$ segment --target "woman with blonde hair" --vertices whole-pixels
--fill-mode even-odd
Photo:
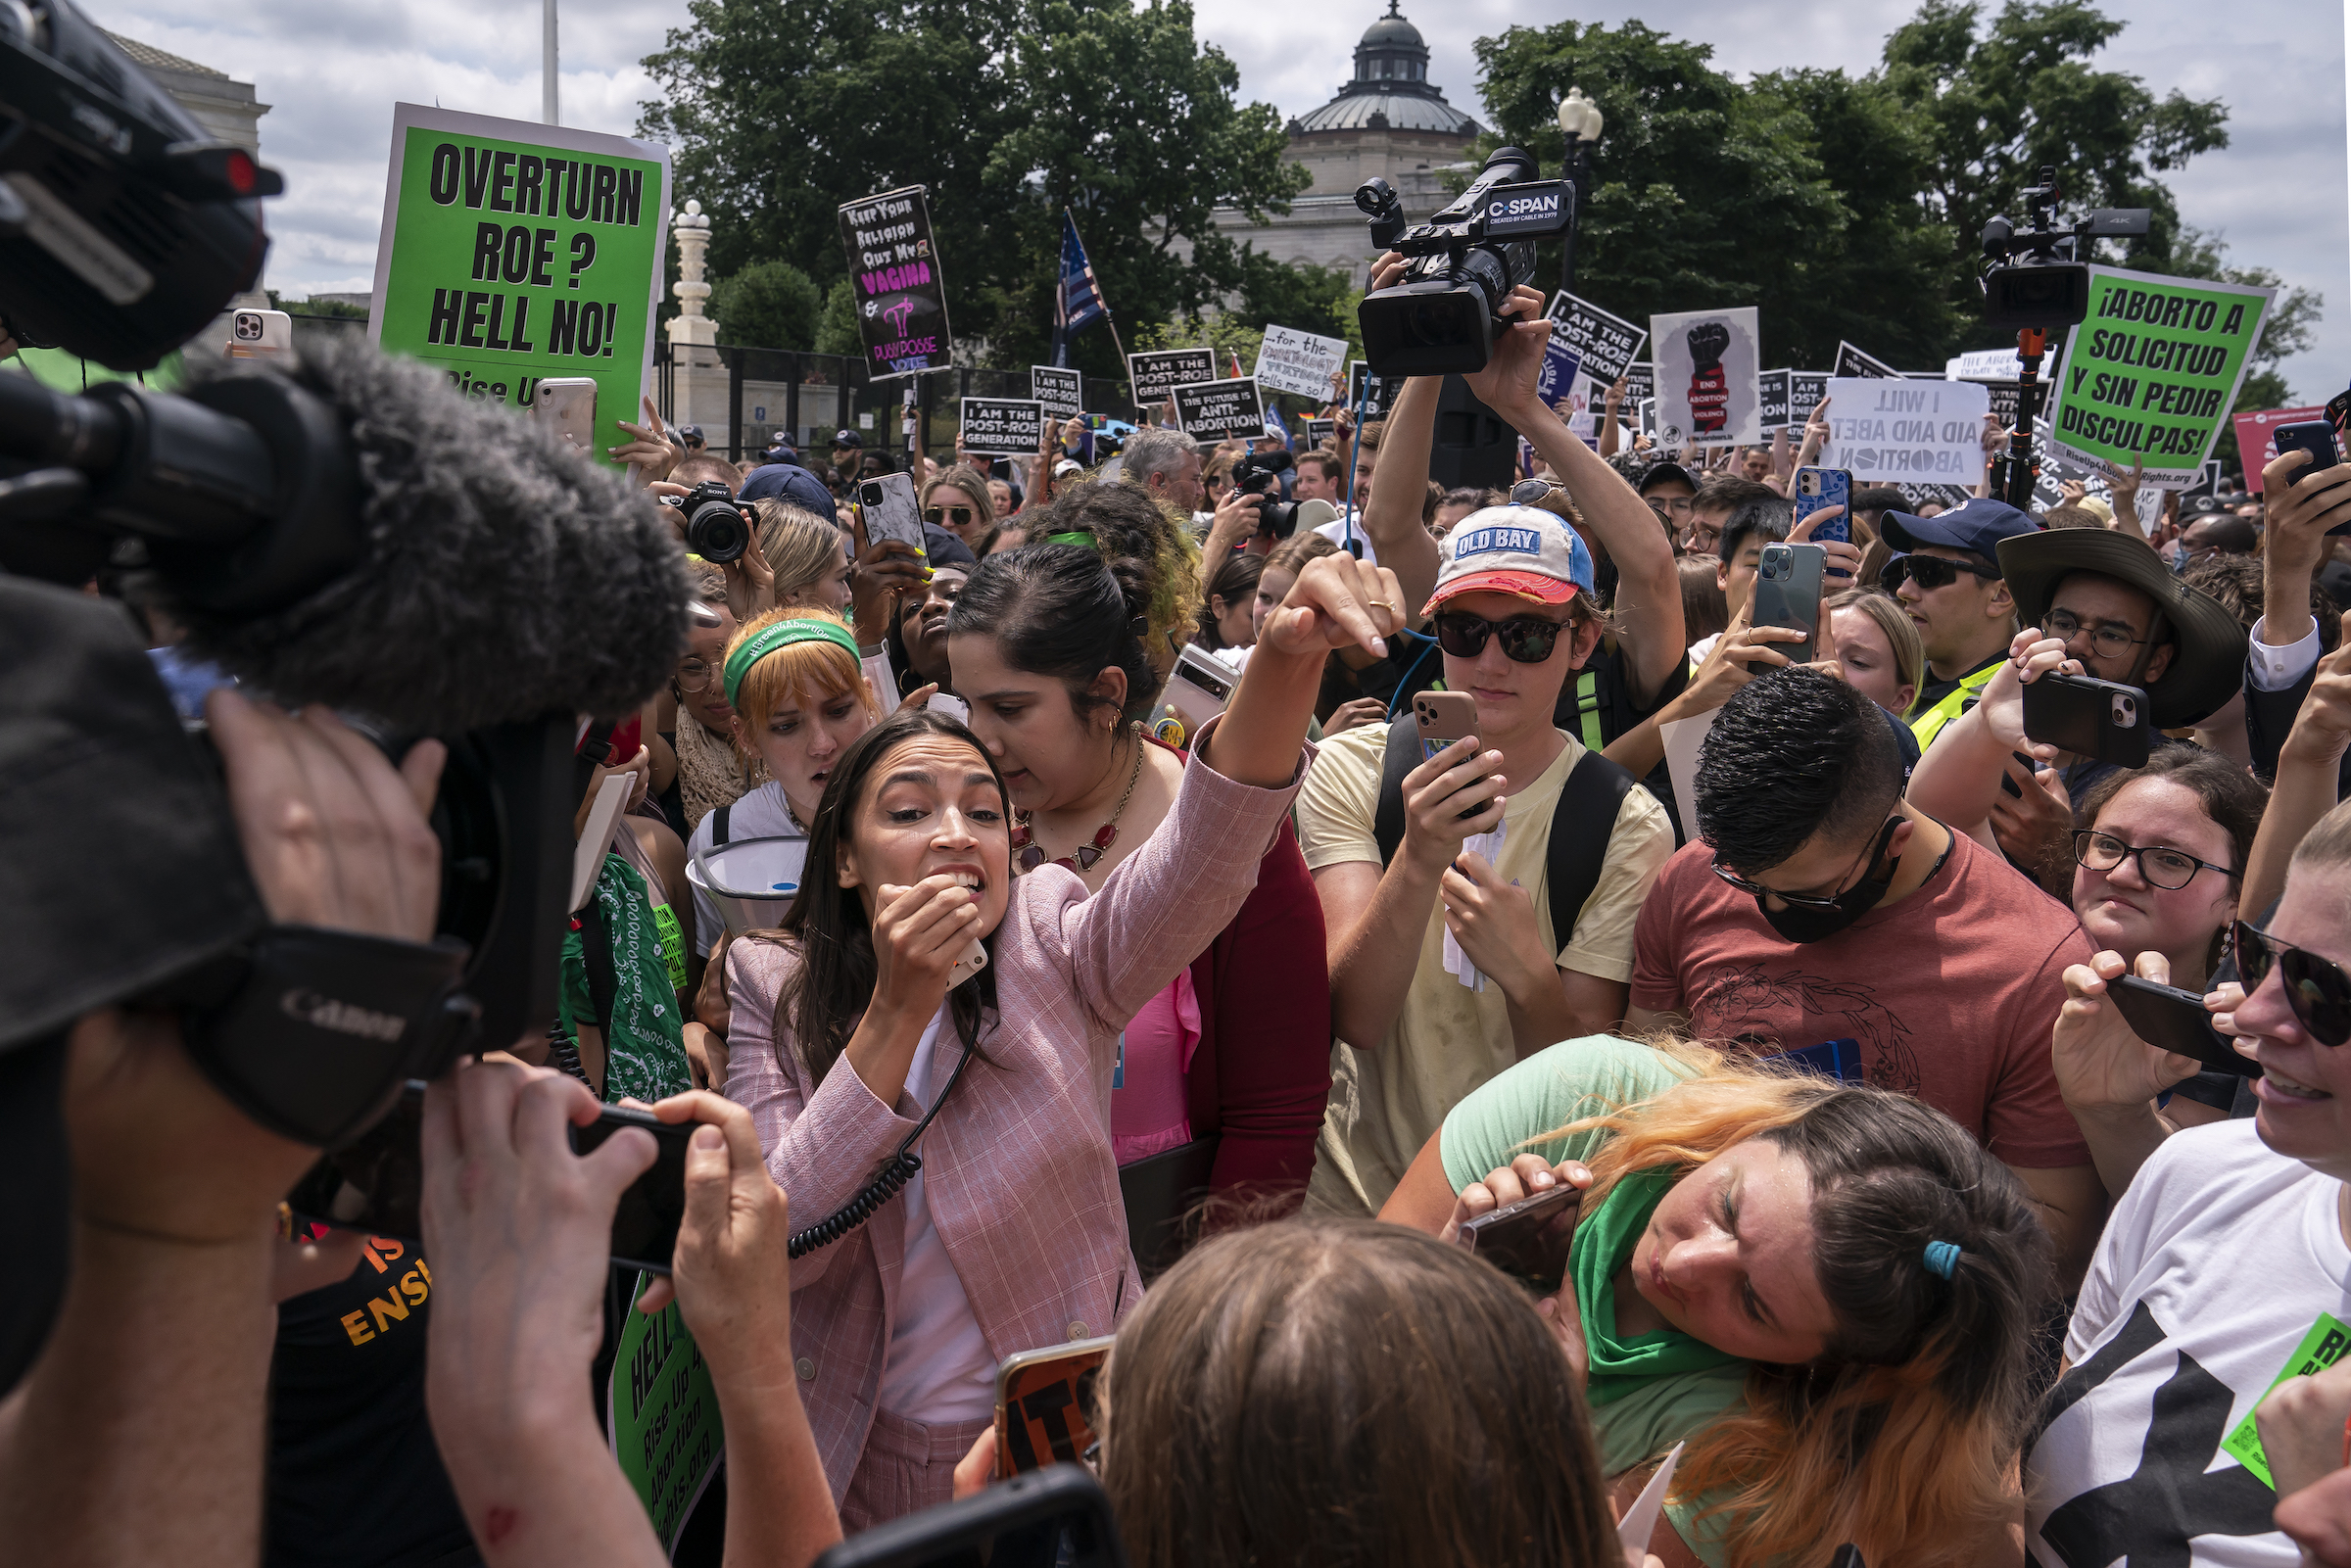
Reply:
[[[752,503],[758,518],[756,533],[758,549],[771,576],[766,604],[754,606],[754,610],[805,606],[840,614],[850,605],[852,571],[848,548],[849,536],[835,522],[784,501],[766,498]]]
[[[954,534],[969,547],[976,559],[984,559],[994,546],[1002,528],[985,478],[972,467],[960,463],[924,482],[919,495],[923,520]]]
[[[1833,650],[1846,680],[1897,718],[1907,718],[1926,680],[1926,658],[1919,631],[1899,603],[1882,591],[1850,589],[1823,600]]]
[[[1653,1549],[1667,1560],[1725,1568],[1828,1562],[1840,1544],[1856,1544],[1868,1562],[1935,1567],[2015,1560],[2023,1510],[2016,1470],[2029,1405],[2032,1332],[2053,1286],[2050,1243],[2015,1176],[1943,1114],[1891,1091],[1740,1062],[1683,1043],[1660,1049],[1605,1036],[1563,1041],[1503,1072],[1459,1103],[1417,1158],[1380,1216],[1450,1238],[1466,1219],[1563,1182],[1584,1190],[1560,1290],[1540,1304],[1588,1390],[1604,1471],[1628,1492],[1678,1442],[1687,1444]]]

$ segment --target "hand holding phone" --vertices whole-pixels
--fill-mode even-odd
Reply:
[[[2023,728],[2026,738],[2083,757],[2133,769],[2146,766],[2153,735],[2146,692],[2139,688],[2052,671],[2039,675],[2022,689]]]
[[[1530,1288],[1539,1296],[1554,1295],[1560,1289],[1580,1210],[1581,1189],[1562,1183],[1463,1222],[1457,1233],[1456,1241]]]
[[[1846,508],[1836,518],[1823,521],[1808,537],[1815,542],[1850,543],[1850,497],[1852,489],[1852,476],[1848,470],[1804,465],[1797,470],[1795,477],[1795,514],[1799,525],[1815,514],[1832,507]]]
[[[1820,545],[1774,543],[1763,546],[1753,588],[1751,624],[1757,627],[1777,627],[1803,633],[1802,641],[1778,647],[1793,663],[1808,663],[1818,658],[1820,605],[1827,551]]]
[[[1429,762],[1462,739],[1475,741],[1477,725],[1475,698],[1467,693],[1431,689],[1414,696],[1414,713],[1423,763]],[[1468,822],[1493,804],[1490,795],[1457,814],[1455,821]]]
[[[994,1415],[998,1478],[1006,1479],[1052,1464],[1079,1461],[1093,1443],[1096,1412],[1093,1388],[1115,1338],[1106,1336],[1017,1354],[1006,1358],[998,1370]]]

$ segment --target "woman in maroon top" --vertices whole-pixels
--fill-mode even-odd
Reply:
[[[971,727],[1003,770],[1015,810],[1015,863],[1062,863],[1097,891],[1117,864],[1149,837],[1172,806],[1184,760],[1179,734],[1155,743],[1148,728],[1171,656],[1154,661],[1147,649],[1174,649],[1169,633],[1191,627],[1198,584],[1173,522],[1152,499],[1128,485],[1085,485],[1054,504],[1032,535],[1058,540],[988,557],[967,583],[948,621],[948,650],[958,691],[972,704]],[[1262,861],[1255,889],[1225,929],[1128,1023],[1112,1103],[1114,1149],[1122,1165],[1216,1138],[1210,1188],[1215,1197],[1256,1203],[1273,1194],[1293,1204],[1308,1182],[1328,1089],[1329,1018],[1321,910],[1293,833],[1286,826]]]

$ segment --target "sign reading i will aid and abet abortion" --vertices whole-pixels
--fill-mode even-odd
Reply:
[[[544,378],[588,377],[597,382],[596,429],[618,445],[617,418],[635,420],[650,358],[671,191],[667,149],[621,137],[406,104],[397,104],[376,269],[371,333],[383,349],[443,366],[452,385],[470,399],[529,409]],[[601,442],[592,455],[607,462]]]

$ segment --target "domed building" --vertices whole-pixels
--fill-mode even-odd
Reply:
[[[1360,277],[1367,275],[1372,258],[1364,215],[1352,201],[1356,188],[1368,177],[1384,177],[1400,192],[1408,217],[1421,221],[1451,199],[1440,171],[1463,161],[1483,126],[1446,101],[1442,89],[1428,79],[1429,51],[1419,31],[1399,13],[1398,0],[1390,0],[1388,11],[1364,33],[1355,50],[1355,72],[1331,101],[1288,123],[1288,158],[1306,166],[1314,184],[1268,226],[1253,225],[1237,209],[1219,210],[1219,230],[1277,260],[1347,266]]]

